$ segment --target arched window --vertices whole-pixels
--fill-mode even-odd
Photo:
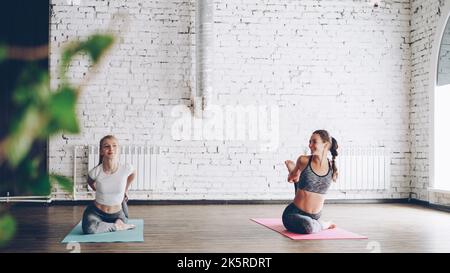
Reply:
[[[435,44],[436,45],[432,60],[432,95],[431,93],[432,105],[432,151],[433,157],[431,167],[431,179],[430,184],[433,189],[442,190],[450,190],[450,99],[450,35],[449,8],[448,4],[437,28]]]

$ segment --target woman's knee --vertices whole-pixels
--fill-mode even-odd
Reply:
[[[84,234],[93,234],[97,233],[96,225],[93,223],[83,223],[82,225],[82,229]]]
[[[82,229],[84,234],[93,234],[97,233],[98,222],[101,220],[91,214],[85,214],[82,220]]]
[[[99,221],[101,222],[93,222],[87,223],[85,224],[87,225],[83,226],[83,230],[84,234],[95,234],[100,233],[113,232],[117,230],[115,223],[111,223],[103,222]]]
[[[305,231],[305,234],[310,234],[320,232],[322,229],[321,224],[316,220],[309,217],[306,217],[309,219],[305,219],[303,223],[303,227]]]
[[[309,234],[317,232],[317,230],[313,221],[315,221],[308,216],[304,216],[299,214],[291,214],[283,217],[283,223],[287,230],[297,233],[302,234]]]

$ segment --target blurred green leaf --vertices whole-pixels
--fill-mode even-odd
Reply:
[[[31,147],[34,140],[42,134],[48,123],[48,116],[46,107],[50,93],[48,72],[38,68],[35,64],[30,64],[24,71],[18,80],[19,85],[15,90],[13,94],[13,100],[17,107],[18,111],[15,117],[11,123],[10,133],[7,139],[5,147],[6,158],[12,167],[17,167],[20,162],[25,158]],[[42,136],[46,138],[48,135]]]
[[[61,130],[64,130],[70,133],[79,133],[79,129],[76,111],[76,106],[77,96],[76,91],[72,88],[65,86],[63,89],[53,95],[50,102],[49,109],[51,117],[50,123],[55,127]]]
[[[39,104],[42,105],[46,103],[50,95],[50,87],[49,80],[48,71],[41,69],[34,64],[30,64],[30,65],[26,67],[18,80],[19,84],[13,94],[13,99],[15,103],[19,106],[23,106],[29,103]]]
[[[0,62],[4,60],[5,58],[6,60],[7,54],[7,48],[4,44],[0,44]]]
[[[94,63],[97,63],[104,52],[106,50],[112,45],[114,41],[114,37],[110,35],[93,35],[84,43],[83,48],[89,55]]]
[[[41,159],[36,157],[30,160],[26,160],[24,165],[26,169],[25,170],[29,178],[30,177],[32,179],[37,179],[39,175],[38,170],[39,170],[39,166],[41,162]]]
[[[50,195],[51,191],[51,185],[49,175],[45,174],[41,174],[37,179],[33,179],[30,184],[31,184],[30,190],[33,194],[41,196],[46,196]]]
[[[11,215],[7,214],[5,214],[0,216],[0,246],[4,246],[6,243],[12,239],[15,233],[16,229],[16,223],[14,219]]]
[[[60,175],[52,174],[51,173],[50,178],[53,183],[55,182],[59,184],[64,190],[68,192],[72,192],[73,188],[73,181],[70,179]]]
[[[43,126],[43,117],[36,107],[28,106],[25,111],[21,118],[13,121],[12,128],[10,134],[6,140],[5,150],[5,154],[7,159],[9,163],[12,167],[16,167],[24,158],[29,151],[32,144],[35,138],[39,131]]]
[[[94,65],[98,63],[101,57],[114,42],[114,37],[110,35],[92,35],[85,41],[72,43],[64,49],[61,59],[60,74],[60,88],[54,92],[50,90],[48,70],[41,69],[32,62],[27,63],[27,67],[19,78],[13,93],[13,98],[9,103],[14,103],[17,111],[14,112],[8,134],[5,138],[4,147],[5,158],[16,173],[18,181],[15,185],[18,189],[27,191],[37,195],[48,196],[51,192],[52,183],[57,182],[65,191],[72,192],[73,181],[66,177],[54,174],[40,173],[40,164],[47,156],[42,154],[34,155],[31,149],[34,142],[44,140],[60,131],[65,131],[71,133],[79,133],[79,128],[76,110],[76,105],[78,97],[78,87],[71,86],[67,80],[67,70],[73,58],[78,54],[87,54]],[[16,223],[10,215],[0,214],[0,246],[12,238],[16,229]],[[0,62],[7,58],[8,50],[7,46],[0,43]]]
[[[66,74],[68,67],[72,60],[75,56],[81,53],[87,54],[90,58],[93,63],[96,64],[105,52],[114,42],[114,36],[108,35],[97,34],[89,37],[87,41],[76,42],[72,43],[66,47],[62,54],[60,72],[60,77],[63,83],[66,84],[67,80]]]
[[[66,75],[68,67],[74,56],[80,52],[79,45],[79,43],[72,43],[65,48],[61,57],[60,75],[61,81],[66,82],[67,80]]]

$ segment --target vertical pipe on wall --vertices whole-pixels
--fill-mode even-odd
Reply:
[[[212,91],[213,60],[214,42],[214,31],[213,27],[214,21],[214,4],[212,0],[196,0],[196,16],[195,20],[196,36],[196,87],[193,96],[194,114],[199,115],[206,106]]]

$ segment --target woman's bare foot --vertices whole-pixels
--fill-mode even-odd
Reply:
[[[332,229],[336,228],[336,224],[330,221],[326,221],[328,222],[322,222],[322,227],[324,230],[327,229]]]
[[[123,230],[127,230],[135,228],[135,225],[131,224],[125,224],[121,219],[117,219],[115,223],[116,228],[118,231]]]
[[[290,173],[293,169],[294,170],[295,167],[295,163],[291,160],[286,160],[285,163],[288,170]]]

